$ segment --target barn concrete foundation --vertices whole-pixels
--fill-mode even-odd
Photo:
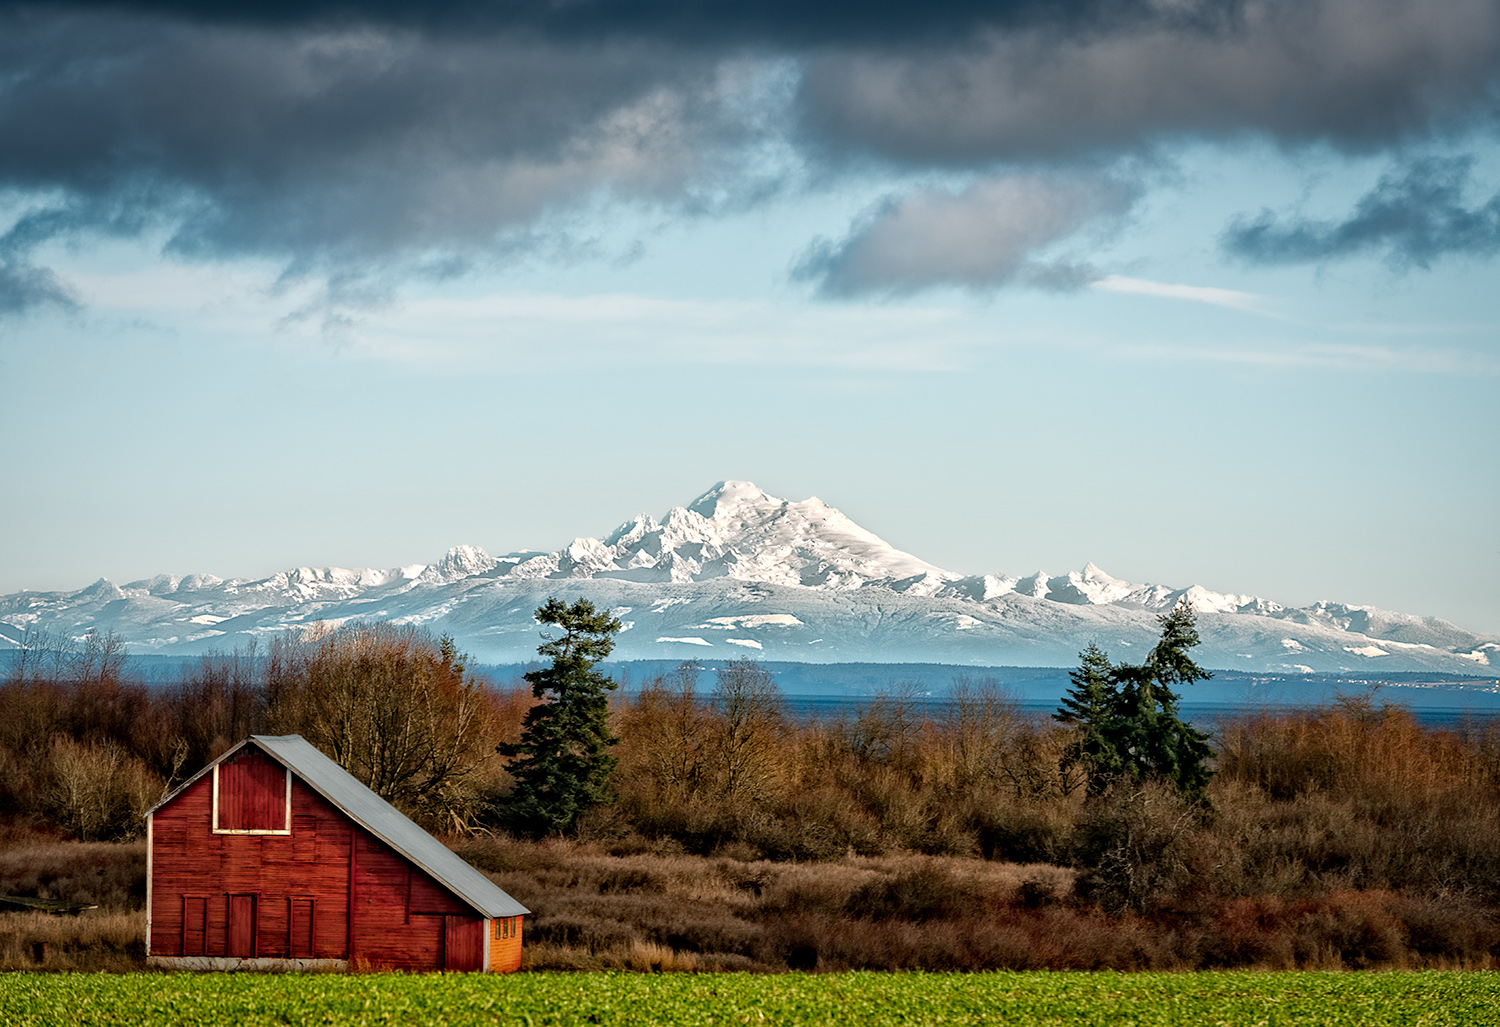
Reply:
[[[240,971],[343,971],[348,969],[348,961],[340,959],[241,958],[230,957],[187,956],[150,956],[147,961],[149,965],[164,969],[229,972]]]

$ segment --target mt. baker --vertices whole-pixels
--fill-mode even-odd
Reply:
[[[259,580],[167,575],[118,586],[104,578],[79,592],[19,592],[0,598],[0,648],[18,645],[27,629],[78,635],[90,628],[118,633],[134,652],[193,654],[316,623],[391,620],[447,633],[481,661],[508,662],[533,659],[539,634],[531,612],[549,596],[588,598],[622,618],[615,656],[623,659],[754,656],[806,662],[908,662],[1068,666],[1091,640],[1123,660],[1150,647],[1158,632],[1155,616],[1185,596],[1199,615],[1201,663],[1216,667],[1272,672],[1364,670],[1487,674],[1500,663],[1500,637],[1474,634],[1445,621],[1330,602],[1293,610],[1259,597],[1123,582],[1091,565],[1062,577],[959,576],[897,550],[817,498],[792,503],[769,496],[749,482],[726,481],[659,521],[641,514],[601,540],[585,537],[554,553],[518,552],[495,558],[474,546],[456,546],[438,563],[385,570],[297,569]]]

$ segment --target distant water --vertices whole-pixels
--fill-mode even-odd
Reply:
[[[1180,710],[1187,721],[1202,730],[1213,730],[1220,722],[1262,714],[1293,714],[1321,707],[1310,705],[1279,704],[1250,706],[1240,703],[1216,702],[1186,703],[1181,703]],[[842,718],[853,719],[872,701],[866,696],[788,695],[784,697],[787,711],[793,718],[804,721],[836,721]],[[1468,724],[1483,726],[1500,726],[1500,708],[1457,706],[1414,706],[1406,708],[1419,725],[1433,729],[1453,729]],[[913,704],[919,716],[940,720],[954,713],[957,704],[945,697],[918,698]],[[1046,718],[1058,710],[1058,700],[1023,699],[1012,704],[1025,715]]]

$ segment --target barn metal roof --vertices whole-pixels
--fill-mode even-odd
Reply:
[[[255,736],[228,751],[152,808],[159,808],[208,770],[252,741],[339,809],[488,918],[527,915],[530,911],[299,735]]]

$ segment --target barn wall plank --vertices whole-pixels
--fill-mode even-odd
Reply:
[[[217,771],[219,809],[218,830],[286,831],[286,770],[281,764],[253,748],[247,747],[218,766]]]
[[[444,917],[456,915],[479,921],[478,913],[375,836],[358,828],[355,883],[356,950],[360,958],[375,964],[387,964],[410,970],[439,970],[443,968]]]

